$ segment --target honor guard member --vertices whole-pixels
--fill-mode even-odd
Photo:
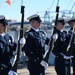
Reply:
[[[13,64],[14,63],[11,63],[12,56],[13,54],[13,49],[15,52],[16,48],[16,43],[13,42],[12,44],[9,37],[6,33],[8,25],[8,23],[5,16],[4,15],[0,15],[0,75],[17,75],[17,73],[12,70]]]
[[[30,75],[45,75],[45,69],[47,68],[48,64],[43,60],[43,56],[45,52],[45,44],[48,44],[49,40],[50,39],[46,37],[44,33],[39,30],[41,26],[41,20],[39,16],[40,15],[35,14],[29,17],[28,18],[29,21],[31,25],[31,29],[27,32],[26,38],[26,42],[23,49],[24,49],[26,55],[29,59],[28,64],[28,68]]]
[[[68,32],[68,40],[70,40],[72,35],[72,31],[73,33],[73,38],[72,43],[73,41],[73,46],[71,50],[72,50],[71,53],[72,57],[73,55],[72,61],[73,71],[73,75],[75,75],[75,18],[72,18],[67,21],[70,26],[70,30]],[[74,33],[73,31],[74,28]]]
[[[54,47],[52,51],[55,56],[55,61],[54,59],[55,66],[55,70],[57,74],[58,75],[65,75],[65,59],[70,59],[70,57],[68,56],[66,56],[67,45],[66,42],[67,33],[64,29],[64,25],[65,23],[63,18],[59,18],[56,26],[57,29],[55,34],[53,35],[53,39],[55,35],[55,37],[58,36],[58,37],[55,42],[54,45]]]

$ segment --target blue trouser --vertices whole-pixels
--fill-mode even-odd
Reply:
[[[72,61],[73,71],[73,75],[75,75],[75,43],[74,43],[72,51],[72,55],[73,55]]]
[[[28,68],[30,75],[45,75],[45,72],[44,67],[39,64],[34,63],[36,62],[28,61]]]
[[[30,75],[45,75],[45,72],[40,73],[39,71],[30,71],[29,69]]]
[[[70,64],[68,65],[65,64],[65,60],[62,58],[57,58],[56,56],[55,61],[55,70],[57,74],[58,75],[66,75],[66,72],[66,71],[70,72]],[[70,73],[67,74],[68,75],[70,75]],[[67,70],[66,69],[67,67]]]
[[[75,75],[75,57],[73,57],[72,60],[73,71],[73,75]]]

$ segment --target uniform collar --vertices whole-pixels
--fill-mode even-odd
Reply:
[[[40,30],[38,29],[36,29],[32,27],[33,30],[37,32]]]
[[[62,30],[57,29],[58,31],[62,33],[63,32],[63,28]]]
[[[5,33],[1,33],[3,34],[0,33],[1,36],[4,37],[5,35]]]
[[[59,31],[63,32],[63,28],[62,30]]]

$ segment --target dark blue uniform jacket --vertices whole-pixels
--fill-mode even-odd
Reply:
[[[62,56],[60,53],[66,54],[67,46],[67,41],[66,40],[67,36],[67,32],[66,31],[60,32],[62,31],[57,30],[58,38],[55,43],[54,46],[54,47],[53,51],[52,51],[55,56],[61,58]]]
[[[27,32],[26,44],[24,45],[24,50],[29,59],[29,62],[31,62],[33,65],[32,66],[38,66],[38,67],[41,66],[40,63],[43,60],[43,56],[45,52],[45,44],[48,44],[49,41],[49,39],[45,36],[46,35],[39,31],[39,32],[37,32],[31,28],[30,31]],[[34,64],[33,64],[34,63]],[[31,66],[30,67],[31,67]]]
[[[7,35],[4,36],[4,39],[0,34],[0,74],[3,75],[8,75],[9,70],[12,69],[12,64],[11,66],[10,59],[11,59],[13,54],[13,50],[16,50],[16,43],[11,43],[10,40],[9,36]]]

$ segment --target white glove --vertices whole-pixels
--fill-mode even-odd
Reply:
[[[60,53],[63,57],[65,59],[70,59],[74,57],[72,56],[67,56],[62,53]]]
[[[45,71],[47,69],[48,65],[43,59],[40,64],[45,68]]]
[[[26,41],[24,37],[20,39],[20,44],[23,45],[27,42]]]
[[[52,36],[53,40],[57,40],[58,38],[58,34],[55,34]]]
[[[12,70],[11,69],[8,73],[8,75],[19,75],[17,73]]]
[[[69,59],[73,58],[73,56],[64,56],[64,59]]]

